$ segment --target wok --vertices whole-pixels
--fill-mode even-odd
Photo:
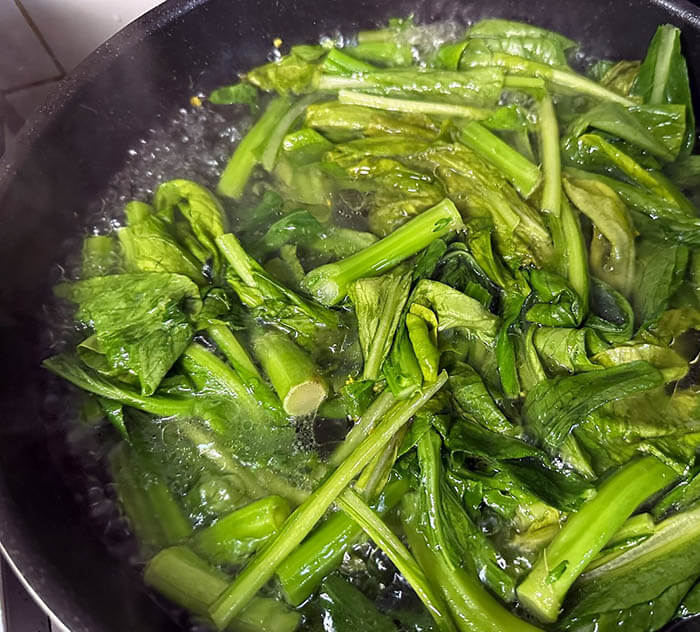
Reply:
[[[74,244],[69,238],[87,230],[88,210],[94,207],[112,174],[124,166],[129,148],[186,104],[194,91],[206,91],[265,59],[274,37],[282,37],[287,45],[317,39],[319,34],[368,28],[389,17],[415,13],[420,22],[451,18],[464,22],[492,15],[524,20],[552,28],[584,43],[586,54],[639,59],[658,23],[670,22],[683,28],[685,49],[695,90],[700,86],[700,10],[684,0],[498,0],[354,0],[172,0],[137,20],[91,55],[58,89],[17,140],[14,154],[0,163],[0,327],[3,355],[0,369],[0,542],[6,557],[44,606],[73,632],[151,631],[179,628],[143,589],[138,573],[106,549],[99,530],[85,515],[86,497],[71,484],[76,464],[66,446],[59,402],[47,406],[45,393],[52,380],[38,365],[47,354],[46,313],[43,307],[50,299],[57,264],[65,260]],[[689,621],[673,629],[700,630],[700,624]]]

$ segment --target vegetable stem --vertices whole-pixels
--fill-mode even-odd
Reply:
[[[328,53],[322,64],[323,71],[328,73],[337,74],[349,74],[365,72],[372,72],[378,69],[371,64],[360,60],[336,48],[332,48]]]
[[[509,73],[539,78],[565,89],[573,90],[598,99],[616,102],[626,106],[635,105],[634,101],[618,94],[587,78],[572,71],[555,68],[546,64],[499,52],[492,52],[487,56],[473,59],[469,61],[469,67],[498,67]]]
[[[255,501],[220,518],[213,524],[196,532],[192,540],[193,547],[201,555],[218,563],[227,561],[227,552],[234,549],[238,543],[248,540],[264,540],[274,534],[282,525],[290,513],[291,509],[288,501],[280,496],[272,495]],[[234,564],[238,559],[234,556],[232,560]]]
[[[396,112],[416,113],[481,120],[486,119],[492,114],[493,110],[486,108],[430,101],[421,101],[417,100],[387,97],[363,93],[358,91],[343,89],[339,89],[338,99],[341,104],[356,105]],[[343,78],[327,77],[325,82],[339,84],[344,83]]]
[[[139,465],[133,451],[122,445],[113,452],[111,459],[111,468],[121,503],[133,529],[147,547],[159,548],[179,543],[187,539],[192,532],[192,527],[179,504],[163,481],[153,473],[144,471]]]
[[[297,416],[313,413],[327,397],[328,391],[325,381],[318,375],[309,355],[300,348],[284,334],[273,331],[263,331],[254,336],[253,348],[256,355],[282,402],[284,410],[290,415]]]
[[[357,422],[350,430],[343,441],[338,447],[330,459],[330,464],[335,467],[341,464],[367,436],[374,427],[379,419],[383,417],[397,401],[389,389],[385,389],[382,393],[377,396]]]
[[[479,580],[458,567],[450,568],[441,554],[431,550],[423,536],[416,527],[412,518],[404,516],[403,524],[410,548],[427,576],[431,578],[439,586],[450,609],[453,618],[460,632],[538,632],[538,628],[520,619],[504,608],[484,587]]]
[[[236,199],[241,197],[253,169],[258,162],[254,151],[269,139],[271,134],[276,128],[280,120],[287,112],[291,106],[289,99],[285,97],[279,97],[270,102],[264,113],[243,138],[240,142],[226,166],[217,186],[217,192],[221,195]]]
[[[263,379],[246,350],[228,326],[224,324],[214,324],[207,328],[207,334],[220,350],[236,371],[243,375],[250,375],[258,379]]]
[[[332,515],[281,563],[276,572],[286,601],[297,607],[306,600],[320,584],[323,578],[339,566],[346,551],[356,542],[362,531],[361,527],[340,510]],[[380,516],[385,514],[398,504],[408,488],[404,480],[398,480],[388,484],[385,490],[373,508]]]
[[[386,237],[353,255],[334,263],[322,266],[311,271],[306,275],[304,283],[307,289],[318,301],[327,306],[335,305],[345,298],[349,284],[361,277],[377,275],[389,269],[428,246],[432,242],[453,230],[458,230],[463,227],[461,216],[452,202],[448,199],[444,199],[440,203],[418,215]]]
[[[264,147],[260,155],[260,163],[266,171],[271,172],[275,165],[279,151],[285,136],[294,122],[306,109],[311,104],[323,98],[323,93],[315,93],[306,96],[289,107],[287,111],[280,115],[274,127],[271,131],[268,138],[265,142]]]
[[[563,600],[569,588],[593,558],[619,529],[642,501],[666,486],[676,478],[676,474],[668,467],[650,455],[635,461],[623,467],[603,484],[596,495],[585,503],[569,520],[546,548],[530,572],[517,589],[518,596],[523,606],[535,616],[545,622],[555,622]]]
[[[146,583],[175,603],[200,616],[207,617],[209,603],[227,587],[228,576],[212,567],[186,547],[179,546],[165,549],[149,561],[143,574]],[[301,615],[288,609],[277,600],[269,598],[255,598],[230,625],[231,632],[293,632],[298,626],[301,620]]]
[[[460,127],[459,136],[460,141],[499,169],[513,185],[521,195],[527,198],[532,194],[539,184],[542,176],[538,167],[484,126],[475,121],[471,121]]]
[[[439,595],[435,593],[426,576],[408,549],[394,533],[360,497],[357,493],[348,488],[337,500],[339,507],[366,532],[369,537],[380,547],[391,561],[395,565],[423,603],[434,620],[439,630],[444,631],[456,631],[456,627],[451,619],[447,608]]]
[[[417,395],[394,406],[375,429],[308,499],[291,515],[275,538],[251,561],[235,580],[210,607],[210,615],[219,629],[223,629],[245,606],[258,591],[272,576],[279,565],[301,542],[312,529],[343,490],[378,453],[388,444],[394,435],[445,383],[447,376],[444,372],[434,384]]]
[[[542,167],[544,175],[542,195],[542,209],[544,213],[550,213],[558,217],[560,216],[561,196],[562,183],[561,178],[561,162],[559,140],[559,131],[555,112],[551,97],[547,95],[541,99],[539,110],[541,151]]]

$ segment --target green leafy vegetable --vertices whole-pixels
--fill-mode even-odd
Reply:
[[[138,273],[104,276],[60,285],[55,289],[58,295],[77,304],[76,319],[93,328],[101,351],[111,368],[133,373],[138,379],[144,396],[154,393],[163,378],[191,341],[194,331],[191,320],[202,307],[197,288],[191,280],[180,275],[164,273]]]
[[[695,124],[686,62],[680,50],[680,30],[670,25],[660,25],[653,38],[632,89],[634,93],[642,97],[646,103],[653,105],[666,104],[676,104],[685,107],[686,128],[682,149],[684,154],[690,153],[693,148],[695,136]]]

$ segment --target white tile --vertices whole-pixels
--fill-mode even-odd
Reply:
[[[41,32],[59,61],[66,70],[71,70],[94,49],[129,23],[158,4],[163,0],[21,0],[23,5]]]
[[[5,90],[26,84],[47,79],[58,75],[59,71],[35,34],[26,22],[13,0],[0,0],[0,89]]]

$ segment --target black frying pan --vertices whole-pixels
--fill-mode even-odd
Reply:
[[[85,497],[69,484],[74,461],[66,451],[58,404],[45,406],[45,392],[50,379],[38,366],[46,355],[44,310],[55,275],[55,265],[67,258],[71,236],[86,230],[87,216],[112,175],[125,164],[128,148],[184,105],[195,91],[206,91],[265,59],[274,37],[282,37],[287,45],[316,39],[322,33],[372,27],[386,18],[415,12],[420,22],[450,18],[465,22],[490,15],[525,20],[554,29],[585,43],[587,54],[639,59],[658,23],[669,22],[682,27],[693,87],[700,87],[700,10],[682,0],[377,0],[171,0],[132,24],[93,54],[61,86],[18,139],[14,156],[0,163],[0,330],[2,337],[0,371],[0,543],[15,568],[46,605],[72,632],[143,631],[173,630],[179,627],[146,595],[138,575],[105,548],[98,528],[85,518]],[[700,630],[699,623],[685,622],[683,631]]]

